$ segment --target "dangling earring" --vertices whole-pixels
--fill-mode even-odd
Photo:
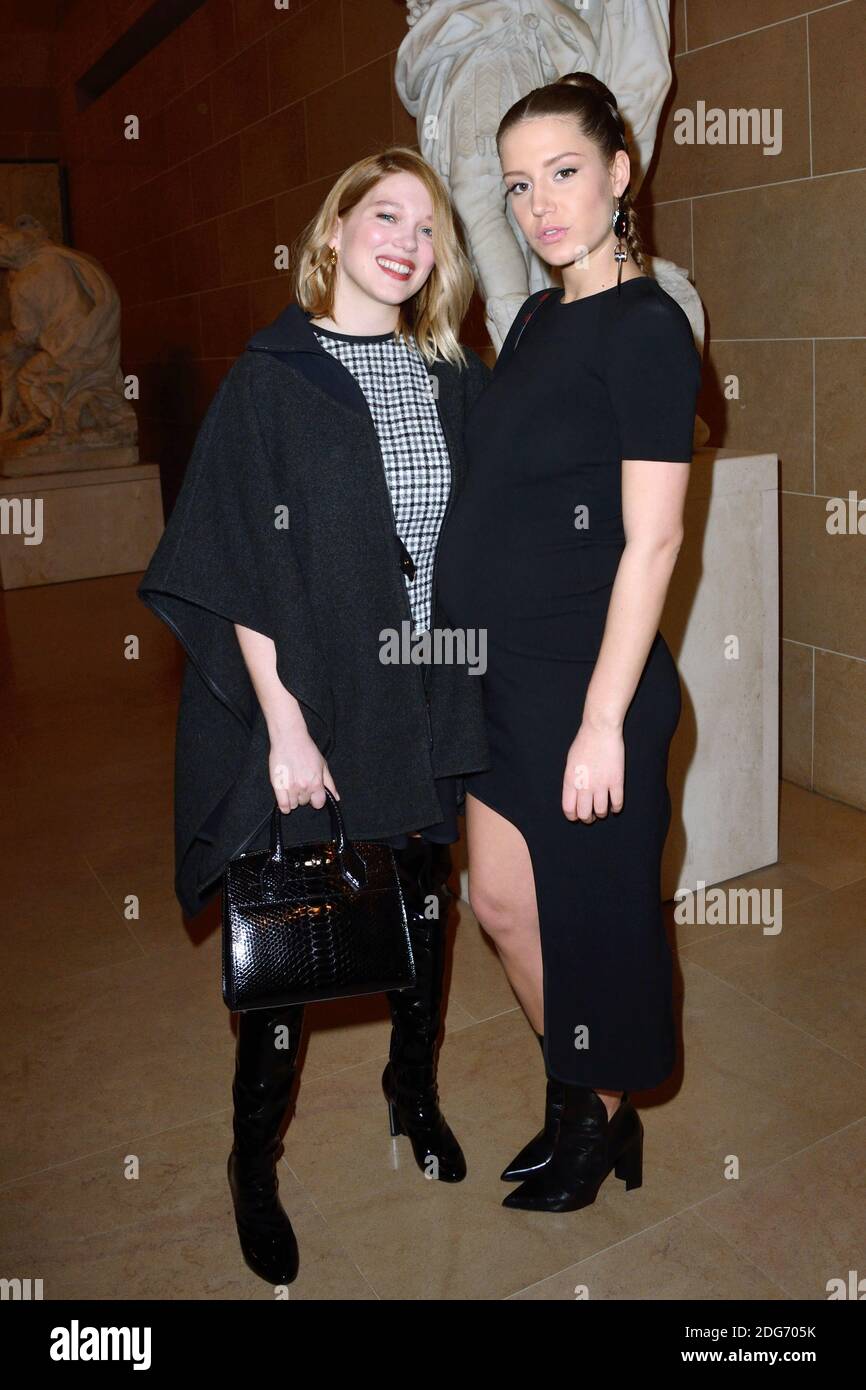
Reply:
[[[612,217],[612,225],[614,232],[618,239],[614,252],[614,257],[618,264],[617,284],[618,294],[621,287],[621,278],[623,264],[628,257],[628,248],[624,241],[628,228],[628,221],[627,216],[622,207],[622,196],[618,200],[618,205],[614,210]]]
[[[330,249],[329,268],[332,269],[337,265],[338,255],[336,248],[332,246]]]

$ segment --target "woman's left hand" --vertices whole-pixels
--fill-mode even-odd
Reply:
[[[601,730],[583,721],[568,751],[562,789],[562,808],[566,817],[573,821],[578,819],[587,824],[608,814],[608,804],[615,813],[621,810],[624,797],[624,741],[621,727]]]

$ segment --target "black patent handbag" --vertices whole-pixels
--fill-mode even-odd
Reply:
[[[406,907],[392,848],[373,841],[348,841],[338,801],[325,789],[334,840],[284,847],[279,806],[275,803],[271,819],[269,850],[242,853],[229,861],[222,880],[222,985],[224,1002],[233,1011],[268,1008],[410,988],[415,982],[415,967],[411,949]]]

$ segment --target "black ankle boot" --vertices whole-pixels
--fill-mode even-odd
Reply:
[[[465,1156],[439,1108],[437,1076],[437,1043],[441,1019],[441,1004],[449,894],[445,884],[450,870],[450,849],[413,836],[404,850],[394,850],[406,902],[410,936],[416,969],[416,982],[413,989],[387,992],[393,1023],[388,1063],[382,1077],[392,1137],[403,1133],[409,1137],[417,1164],[425,1174],[444,1182],[460,1182],[466,1175]],[[438,919],[425,917],[426,898],[432,896],[438,905]]]
[[[506,1182],[521,1181],[548,1164],[552,1156],[563,1104],[563,1084],[556,1079],[547,1077],[544,1126],[524,1147],[502,1172],[501,1180]],[[543,1053],[544,1047],[544,1034],[536,1034]]]
[[[292,1225],[279,1200],[276,1162],[281,1146],[279,1130],[286,1111],[295,1074],[303,1020],[303,1005],[276,1010],[260,1009],[239,1013],[233,1094],[234,1106],[234,1145],[228,1159],[228,1178],[234,1204],[238,1234],[245,1261],[256,1274],[271,1284],[289,1284],[296,1278],[299,1266],[298,1248]],[[275,1031],[282,1025],[287,1029],[287,1036]]]
[[[502,1202],[507,1207],[538,1211],[560,1212],[576,1210],[592,1204],[602,1183],[613,1167],[617,1177],[625,1180],[627,1190],[641,1185],[643,1126],[625,1091],[618,1109],[609,1120],[604,1102],[592,1088],[563,1085],[564,1101],[552,1157],[547,1165],[527,1179]]]

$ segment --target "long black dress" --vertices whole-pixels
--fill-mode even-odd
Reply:
[[[566,755],[581,723],[585,695],[603,635],[611,590],[625,542],[621,501],[621,459],[690,461],[701,364],[688,320],[679,305],[650,277],[642,277],[565,304],[561,289],[533,294],[514,320],[491,379],[467,420],[468,481],[440,537],[437,574],[443,609],[453,627],[487,629],[487,667],[482,682],[492,767],[466,778],[466,789],[518,827],[527,843],[534,871],[543,957],[545,1050],[548,1073],[566,1083],[616,1090],[652,1089],[670,1075],[675,1062],[671,956],[661,913],[660,860],[672,810],[666,781],[668,748],[682,709],[679,679],[669,648],[658,631],[624,721],[625,785],[623,809],[587,824],[566,819],[560,803]]]

